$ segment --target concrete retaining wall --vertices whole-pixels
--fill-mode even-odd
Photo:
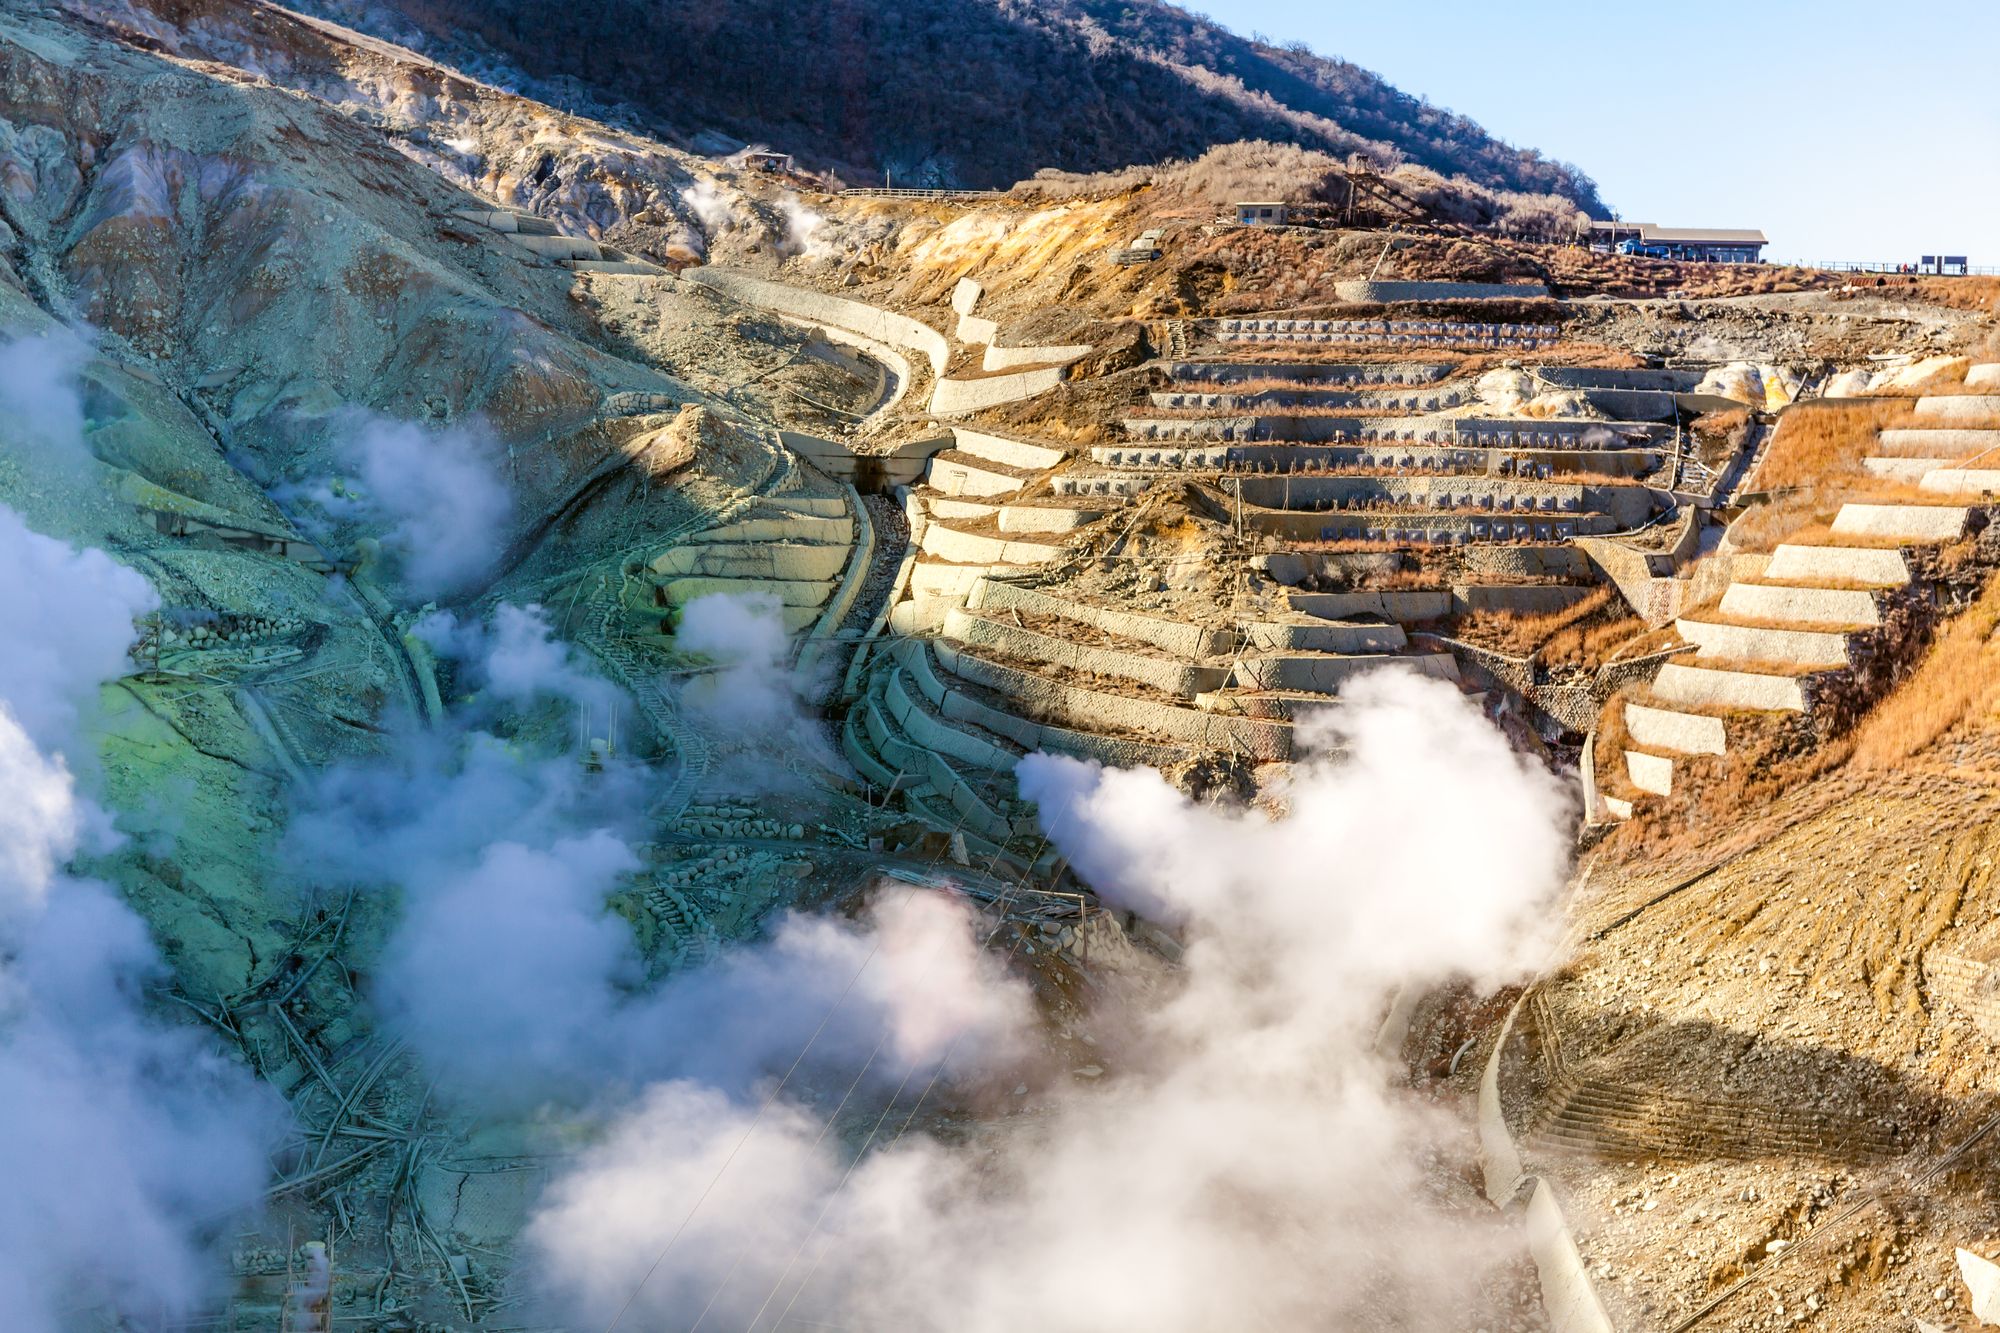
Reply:
[[[1952,495],[1963,495],[1981,497],[2000,493],[2000,470],[1990,469],[1949,468],[1925,472],[1918,484],[1923,491]]]
[[[928,699],[921,704],[914,698],[900,667],[892,671],[884,686],[884,698],[892,717],[918,744],[973,766],[1002,773],[1011,773],[1018,761],[1018,754],[963,729],[941,722],[928,711]]]
[[[1969,394],[1942,396],[1923,396],[1916,399],[1914,415],[1922,419],[1936,421],[2000,421],[2000,394]]]
[[[1525,1222],[1529,1251],[1537,1268],[1545,1310],[1553,1333],[1615,1333],[1610,1318],[1589,1279],[1584,1262],[1551,1187],[1545,1180],[1537,1180],[1527,1211]]]
[[[1220,688],[1228,681],[1230,670],[1075,643],[954,608],[947,613],[941,630],[946,638],[971,647],[990,647],[1009,657],[1050,664],[1064,668],[1133,680],[1185,700],[1199,693]]]
[[[957,459],[934,458],[929,465],[928,480],[932,486],[951,496],[998,496],[1011,494],[1019,490],[1023,483],[1021,478],[1009,474],[985,470]]]
[[[1676,629],[1683,639],[1699,647],[1701,657],[1781,664],[1788,666],[1830,668],[1850,665],[1847,637],[1839,633],[1759,628],[1715,622],[1683,619],[1676,621]]]
[[[854,522],[851,516],[838,518],[797,515],[781,518],[768,517],[747,519],[704,530],[682,539],[689,544],[734,544],[776,542],[796,542],[844,546],[851,545],[854,539]]]
[[[1013,347],[997,346],[989,340],[982,357],[982,369],[990,373],[1032,366],[1065,366],[1094,351],[1093,345],[1033,345]]]
[[[1962,458],[2000,447],[2000,429],[1945,429],[1897,428],[1880,432],[1880,440],[1885,450],[1908,456]]]
[[[1335,695],[1352,677],[1378,670],[1401,670],[1446,680],[1455,680],[1458,674],[1451,655],[1439,653],[1403,656],[1381,654],[1346,656],[1306,654],[1242,658],[1235,663],[1234,684],[1245,689]]]
[[[1004,579],[987,578],[974,585],[967,602],[969,609],[994,612],[1016,609],[1032,614],[1050,615],[1087,625],[1118,636],[1144,642],[1182,659],[1201,659],[1233,653],[1237,637],[1232,629],[1206,627],[1061,599],[1031,586]]]
[[[1090,451],[1091,460],[1104,466],[1182,471],[1243,471],[1279,475],[1316,474],[1339,468],[1394,468],[1409,472],[1449,475],[1501,475],[1503,467],[1521,478],[1551,478],[1577,472],[1633,477],[1658,467],[1661,455],[1655,448],[1635,448],[1607,450],[1467,447],[1397,443],[1357,444],[1239,443],[1201,446],[1148,445],[1094,446]]]
[[[1773,580],[1796,581],[1824,579],[1830,582],[1854,582],[1896,587],[1909,583],[1911,575],[1900,551],[1893,549],[1855,548],[1782,544],[1777,548],[1765,570],[1765,576]]]
[[[966,532],[948,526],[942,522],[934,522],[927,526],[920,549],[938,559],[960,564],[996,565],[1034,565],[1054,560],[1062,554],[1062,547],[1047,544]]]
[[[955,426],[952,433],[958,451],[1024,470],[1043,471],[1059,465],[1068,455],[1063,448]]]
[[[1283,760],[1291,757],[1292,729],[1287,723],[1218,715],[1068,685],[984,660],[970,652],[938,642],[934,647],[939,663],[955,675],[1020,701],[1030,714],[1043,714],[1079,727],[1107,726],[1124,731],[1155,734],[1208,750],[1236,750],[1261,760]]]
[[[1863,590],[1790,587],[1738,582],[1732,584],[1721,599],[1720,608],[1724,614],[1749,619],[1759,619],[1801,623],[1879,625],[1881,620],[1874,593]]]
[[[720,594],[741,595],[763,593],[776,595],[784,607],[817,608],[823,605],[834,590],[834,582],[696,576],[667,578],[662,584],[670,604],[679,606],[699,597]]]
[[[1843,505],[1830,530],[1836,535],[1874,536],[1919,542],[1952,541],[1964,533],[1970,513],[1966,508],[1945,506],[1879,505],[1849,503]]]
[[[951,437],[943,436],[903,442],[882,453],[856,454],[849,442],[831,440],[801,432],[782,430],[778,433],[785,445],[831,477],[855,483],[859,488],[872,493],[897,485],[913,484],[924,477],[930,459],[936,453],[952,447]]]
[[[849,548],[835,545],[767,544],[739,546],[679,546],[666,551],[649,563],[652,570],[660,576],[702,575],[729,578],[755,578],[794,581],[822,581],[834,579],[848,563]]]
[[[1365,616],[1377,616],[1404,624],[1439,619],[1451,614],[1454,596],[1447,590],[1416,591],[1321,593],[1288,593],[1287,600],[1292,610],[1330,620],[1348,620]]]
[[[1523,615],[1543,615],[1560,611],[1590,595],[1595,590],[1592,586],[1538,585],[1455,585],[1453,589],[1453,607],[1456,612],[1502,612]]]
[[[1653,683],[1654,696],[1666,702],[1702,707],[1772,711],[1803,711],[1807,704],[1805,681],[1798,677],[1706,669],[1672,662],[1661,669]]]
[[[752,277],[740,272],[708,266],[688,269],[682,280],[711,288],[732,299],[806,322],[848,331],[917,353],[926,359],[935,375],[942,376],[950,361],[950,346],[944,335],[920,321],[867,304]]]
[[[939,378],[930,401],[930,411],[945,416],[962,415],[1034,397],[1053,389],[1063,381],[1065,373],[1060,366],[968,380]]]
[[[1175,382],[1228,384],[1262,380],[1272,380],[1321,385],[1428,384],[1448,377],[1456,367],[1451,365],[1367,363],[1363,364],[1295,363],[1223,361],[1215,362],[1179,361],[1167,363],[1167,375]]]
[[[1343,302],[1355,304],[1379,304],[1420,301],[1537,299],[1549,297],[1549,289],[1541,282],[1489,283],[1438,281],[1404,281],[1348,280],[1334,283],[1336,297]]]
[[[1261,653],[1280,654],[1307,652],[1343,654],[1397,652],[1407,646],[1407,636],[1400,625],[1392,623],[1288,623],[1254,622],[1246,625],[1247,646]]]
[[[1115,767],[1165,767],[1183,760],[1191,753],[1186,747],[1100,736],[1029,719],[994,708],[962,690],[949,688],[933,667],[931,647],[921,640],[905,639],[892,646],[891,654],[919,691],[946,719],[967,722],[1020,745],[1024,749],[1058,752],[1096,760]]]
[[[1624,709],[1624,720],[1628,734],[1635,743],[1648,750],[1690,754],[1721,755],[1727,750],[1725,725],[1722,719],[1700,714],[1691,714],[1627,703]]]

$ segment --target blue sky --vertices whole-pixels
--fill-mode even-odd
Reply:
[[[1760,227],[1770,236],[1772,258],[1913,260],[1923,252],[1968,253],[1975,264],[2000,265],[2000,0],[1947,0],[1919,5],[1696,0],[1669,7],[1611,3],[1572,5],[1435,0],[1420,4],[1358,4],[1305,0],[1194,0],[1188,5],[1241,33],[1295,41],[1377,72],[1406,92],[1471,117],[1498,137],[1583,167],[1622,217],[1670,226]]]

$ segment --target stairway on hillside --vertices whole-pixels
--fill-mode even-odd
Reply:
[[[1622,707],[1629,743],[1623,754],[1624,776],[1638,793],[1663,796],[1674,792],[1677,767],[1688,757],[1728,754],[1745,726],[1776,714],[1808,712],[1836,686],[1849,683],[1893,626],[1885,623],[1895,600],[1913,589],[1912,558],[1918,549],[1948,544],[1968,533],[1980,508],[2000,492],[2000,424],[2000,412],[2000,394],[1919,398],[1912,428],[1882,431],[1879,452],[1863,461],[1869,473],[1893,483],[1914,484],[1924,498],[1880,502],[1861,497],[1841,506],[1826,540],[1778,545],[1760,576],[1733,581],[1713,610],[1680,618],[1675,627],[1692,649],[1691,657],[1665,665],[1648,690]],[[1633,799],[1606,793],[1604,807],[1616,818],[1630,817]]]

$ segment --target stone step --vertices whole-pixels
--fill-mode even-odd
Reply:
[[[1973,496],[1989,496],[2000,493],[2000,469],[1974,469],[1949,467],[1926,473],[1919,482],[1920,490],[1942,494]]]
[[[1803,668],[1828,668],[1850,665],[1847,637],[1840,633],[1764,628],[1685,618],[1676,621],[1676,632],[1699,649],[1698,658],[1713,658],[1770,663]]]
[[[953,428],[956,451],[1010,467],[1035,472],[1045,471],[1060,464],[1069,454],[1061,447],[1033,443],[965,428]]]
[[[766,496],[759,501],[759,507],[786,511],[812,517],[835,518],[848,514],[848,501],[842,496],[821,497],[817,496]]]
[[[1881,623],[1875,594],[1869,590],[1804,587],[1740,582],[1732,584],[1725,592],[1719,608],[1723,615],[1741,620],[1760,620],[1844,626],[1873,626]]]
[[[979,580],[994,571],[994,566],[982,563],[962,563],[919,559],[912,564],[909,588],[911,597],[948,597],[963,600]]]
[[[1968,388],[1989,388],[2000,389],[2000,362],[1974,364],[1968,370],[1964,382]]]
[[[1803,711],[1806,705],[1804,682],[1795,677],[1671,663],[1662,668],[1652,684],[1653,697],[1669,704],[1765,711]]]
[[[1638,746],[1649,752],[1720,755],[1727,752],[1725,723],[1721,718],[1702,714],[1685,712],[1628,702],[1623,709],[1627,734]]]
[[[1834,535],[1865,536],[1896,539],[1917,543],[1946,542],[1954,540],[1964,533],[1970,512],[1966,507],[1896,504],[1845,503],[1838,514],[1831,528]]]
[[[1670,795],[1673,789],[1674,762],[1672,758],[1634,749],[1627,749],[1624,754],[1628,776],[1633,786],[1644,792],[1657,795]]]
[[[1894,549],[1784,544],[1778,546],[1764,572],[1764,577],[1773,581],[1804,582],[1820,579],[1833,583],[1860,583],[1883,587],[1900,587],[1909,584],[1911,574],[1901,552]]]

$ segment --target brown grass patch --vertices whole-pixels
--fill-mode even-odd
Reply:
[[[1892,767],[1916,755],[1962,720],[1991,716],[2000,705],[2000,642],[1995,641],[1995,629],[2000,626],[2000,579],[1989,581],[1977,602],[1951,621],[1936,640],[1914,673],[1865,719],[1856,736],[1855,763],[1868,768]]]
[[[1899,426],[1911,415],[1911,405],[1902,401],[1839,400],[1801,403],[1785,412],[1754,482],[1758,490],[1773,491],[1809,486],[1832,478],[1862,474],[1861,460],[1873,451],[1882,429]]]

